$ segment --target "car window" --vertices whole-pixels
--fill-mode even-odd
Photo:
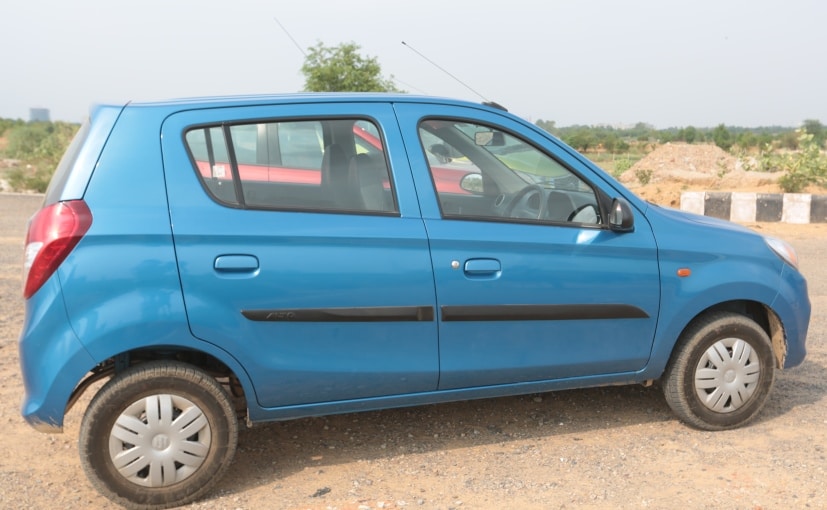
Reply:
[[[222,127],[207,127],[189,131],[186,136],[187,144],[199,175],[207,186],[214,198],[226,204],[237,205],[238,203],[233,183],[227,146]]]
[[[450,119],[430,119],[421,123],[419,129],[420,142],[427,158],[430,172],[439,200],[443,216],[449,218],[479,220],[523,220],[552,223],[596,225],[602,223],[596,194],[590,185],[575,173],[535,146],[505,131],[485,125]]]
[[[362,119],[334,119],[336,120],[281,121],[200,126],[187,130],[185,141],[198,176],[207,192],[220,203],[236,207],[284,210],[341,211],[364,213],[397,213],[397,207],[380,131],[373,122]]]
[[[322,122],[286,122],[275,125],[271,124],[264,125],[269,129],[275,129],[278,134],[281,164],[287,167],[296,168],[316,169],[321,168],[324,155],[324,144]]]
[[[354,126],[354,139],[356,146],[356,152],[382,157],[383,148],[379,133],[374,124],[366,121],[357,121]]]

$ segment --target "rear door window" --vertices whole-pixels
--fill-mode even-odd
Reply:
[[[185,141],[196,171],[205,189],[217,202],[235,207],[284,210],[335,211],[362,213],[398,213],[384,145],[376,125],[365,119],[332,119],[328,120],[297,120],[199,126],[188,130],[185,135]]]

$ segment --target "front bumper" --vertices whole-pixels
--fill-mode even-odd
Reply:
[[[810,321],[811,307],[806,280],[801,273],[785,264],[781,275],[779,292],[771,306],[775,310],[782,322],[786,338],[787,350],[784,368],[792,368],[801,364],[806,356],[806,338]]]

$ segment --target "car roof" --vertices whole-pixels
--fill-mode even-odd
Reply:
[[[443,105],[472,107],[496,110],[488,105],[464,100],[431,96],[414,95],[398,93],[376,93],[336,92],[306,93],[297,93],[245,95],[194,97],[146,101],[129,101],[126,106],[130,108],[137,107],[163,108],[202,107],[222,107],[249,106],[273,104],[295,104],[311,102],[318,103],[328,103],[359,101],[357,102],[398,102],[428,104],[437,103]],[[497,110],[502,111],[501,107]]]

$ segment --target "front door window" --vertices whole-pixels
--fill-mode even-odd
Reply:
[[[602,219],[595,191],[576,174],[536,147],[507,132],[489,126],[462,121],[444,120],[428,120],[421,123],[419,129],[420,141],[428,157],[429,170],[434,181],[443,217],[459,219],[508,221],[530,221],[544,223],[583,225],[600,225]],[[458,183],[454,188],[440,184],[447,181]]]

